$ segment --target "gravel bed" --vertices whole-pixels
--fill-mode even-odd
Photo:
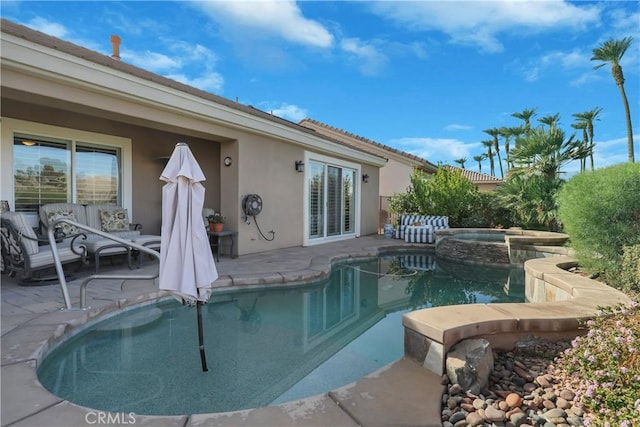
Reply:
[[[442,417],[443,427],[488,426],[522,427],[535,426],[553,427],[582,426],[584,413],[573,390],[571,379],[567,374],[554,365],[554,358],[571,345],[569,340],[552,342],[538,338],[532,337],[525,340],[519,341],[513,351],[506,352],[494,351],[494,368],[490,376],[488,386],[477,395],[461,389],[459,385],[450,383],[447,376],[443,375],[443,384],[447,385],[447,391],[442,398]]]

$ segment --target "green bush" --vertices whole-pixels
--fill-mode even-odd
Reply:
[[[640,245],[634,245],[632,246],[625,246],[623,249],[623,253],[621,261],[621,268],[619,282],[622,290],[634,295],[640,295]]]
[[[571,178],[561,188],[558,195],[559,215],[566,231],[569,235],[579,263],[585,268],[604,273],[606,281],[620,277],[621,260],[624,246],[640,245],[640,163],[626,163],[590,172],[582,173]],[[620,286],[614,282],[609,283],[614,286]]]

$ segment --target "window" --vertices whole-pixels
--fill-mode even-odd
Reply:
[[[50,203],[71,202],[83,204],[98,203],[122,204],[121,195],[121,150],[116,147],[103,146],[82,141],[14,135],[13,159],[15,208],[16,212],[37,213],[39,205]]]
[[[330,163],[319,160],[308,159],[307,196],[307,214],[308,222],[307,237],[308,241],[334,237],[340,237],[356,234],[356,177],[359,173],[356,165],[348,165],[354,167],[344,167],[347,165],[334,164],[339,162],[332,159]]]

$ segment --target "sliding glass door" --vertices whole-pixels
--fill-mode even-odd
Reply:
[[[308,178],[308,239],[318,239],[355,234],[356,230],[356,221],[355,207],[357,170],[350,168],[310,159]]]

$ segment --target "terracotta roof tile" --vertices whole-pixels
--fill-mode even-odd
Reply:
[[[503,179],[486,174],[478,172],[449,165],[445,166],[452,170],[460,171],[462,175],[470,180],[474,183],[478,184],[479,183],[492,183],[499,184],[504,182]]]

